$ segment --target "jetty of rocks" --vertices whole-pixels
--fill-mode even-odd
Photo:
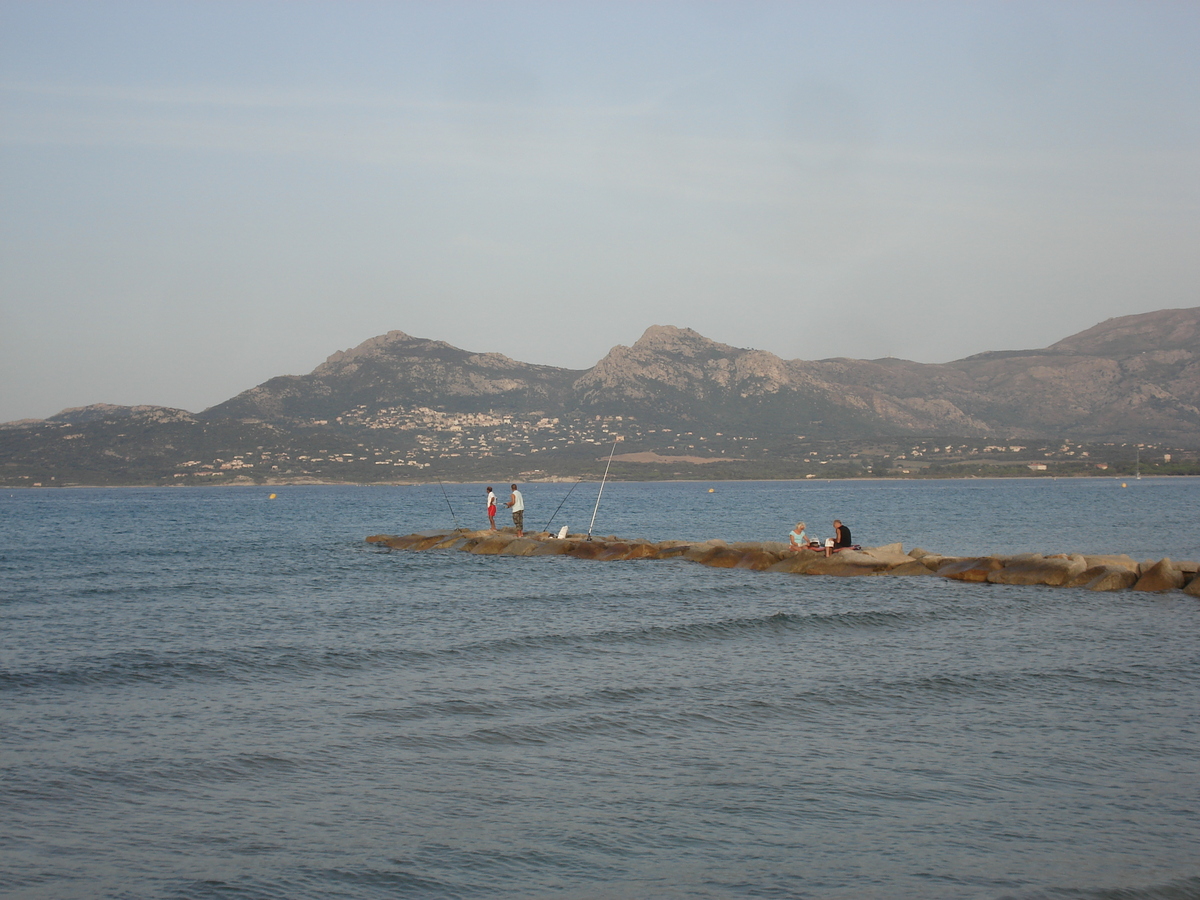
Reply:
[[[375,535],[365,539],[369,543],[410,551],[445,549],[485,555],[524,556],[568,555],[575,558],[601,561],[683,559],[711,567],[747,569],[803,575],[934,577],[999,584],[1079,587],[1097,591],[1131,590],[1151,592],[1178,590],[1200,598],[1200,580],[1197,563],[1162,560],[1138,562],[1127,555],[1042,554],[1030,553],[1006,556],[945,556],[915,548],[905,553],[900,543],[861,549],[843,549],[826,558],[823,550],[792,550],[784,542],[744,542],[667,540],[658,542],[569,534],[562,538],[542,531],[519,537],[509,528],[497,531],[439,530],[401,536]]]

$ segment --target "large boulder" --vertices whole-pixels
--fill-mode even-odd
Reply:
[[[867,556],[889,567],[897,567],[912,562],[915,558],[907,554],[903,553],[902,544],[894,543],[885,546],[873,548],[866,548],[861,552]]]
[[[1194,597],[1200,598],[1200,574],[1198,574],[1190,580],[1190,581],[1184,589],[1184,593]]]
[[[1136,574],[1140,571],[1138,562],[1128,555],[1121,554],[1117,555],[1085,555],[1084,559],[1088,568],[1102,566],[1121,567]]]
[[[885,574],[893,576],[934,576],[936,573],[924,564],[923,560],[913,559],[906,563],[889,568]]]
[[[711,540],[694,544],[686,548],[682,554],[683,558],[695,562],[704,563],[708,560],[729,549],[727,544],[723,541],[715,540]]]
[[[556,540],[548,540],[539,542],[539,546],[527,555],[534,556],[543,556],[562,555],[567,553],[573,545],[573,542],[566,540]]]
[[[406,549],[417,551],[423,551],[434,547],[449,539],[460,537],[457,533],[449,532],[443,532],[438,534],[424,535],[417,540],[408,545]]]
[[[512,540],[500,550],[498,555],[515,556],[528,556],[535,555],[537,551],[544,543],[529,537],[520,537]]]
[[[924,565],[931,571],[936,573],[939,568],[947,563],[960,561],[963,558],[957,557],[945,557],[940,555],[922,551],[923,556],[915,556],[916,550],[909,554]]]
[[[566,541],[571,546],[565,551],[566,554],[579,559],[597,559],[602,551],[604,542],[600,541],[590,541],[585,539],[577,541]]]
[[[1087,568],[1068,582],[1066,586],[1077,587],[1083,587],[1093,591],[1109,591],[1124,590],[1134,585],[1138,579],[1137,572],[1120,565],[1095,565]]]
[[[828,557],[820,556],[804,569],[804,574],[813,575],[825,575],[843,577],[864,576],[881,574],[887,570],[887,566],[869,558],[864,554],[856,554],[852,555],[843,551]]]
[[[741,552],[741,560],[737,563],[736,568],[760,571],[766,570],[781,560],[783,553],[777,553],[764,549],[751,549]]]
[[[682,557],[692,545],[691,542],[676,540],[669,540],[659,542],[655,544],[655,553],[653,558],[660,559],[670,559]]]
[[[986,579],[990,583],[1014,585],[1040,585],[1061,586],[1087,569],[1086,562],[1082,556],[1066,557],[1062,556],[1040,557],[1030,559],[1014,559],[1006,561],[1002,568],[989,573]]]
[[[615,560],[625,560],[639,557],[635,555],[640,552],[637,542],[613,541],[605,541],[600,545],[595,559],[608,561]]]
[[[1001,569],[1003,565],[1000,559],[993,557],[978,557],[957,560],[945,563],[936,570],[937,575],[954,580],[969,582],[986,582],[990,574]]]
[[[518,538],[513,534],[502,532],[494,532],[469,548],[469,552],[480,555],[497,555]]]
[[[452,535],[433,545],[430,549],[462,550],[469,545],[473,545],[473,541],[468,535],[457,534]]]
[[[427,549],[455,532],[440,530],[423,532],[400,536],[390,535],[377,535],[367,538],[368,542],[385,545],[394,549],[421,550]]]
[[[709,552],[703,553],[696,561],[710,567],[721,568],[734,568],[741,562],[744,552],[731,547],[718,547]]]
[[[1133,586],[1134,591],[1157,592],[1182,588],[1184,584],[1184,575],[1172,565],[1170,559],[1165,558],[1144,568],[1141,576]]]
[[[824,554],[806,550],[791,552],[784,555],[778,562],[774,563],[767,568],[768,571],[792,574],[806,574],[810,567],[825,559]]]
[[[658,557],[658,548],[656,544],[643,540],[629,542],[629,550],[624,558],[629,560],[648,559],[653,559]]]

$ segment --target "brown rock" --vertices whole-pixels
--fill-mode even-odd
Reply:
[[[1003,564],[1000,559],[991,557],[961,559],[945,563],[936,570],[936,574],[943,577],[966,582],[986,582],[990,574],[1002,568]]]
[[[538,548],[542,547],[542,542],[529,537],[522,537],[511,540],[500,550],[498,555],[515,556],[527,556],[534,555]]]
[[[653,559],[658,558],[658,548],[656,544],[646,541],[630,542],[630,551],[626,558],[631,560],[646,559]]]
[[[1190,596],[1200,598],[1200,573],[1195,577],[1193,577],[1184,589],[1184,592]]]
[[[1139,563],[1127,555],[1122,554],[1120,555],[1085,555],[1084,558],[1088,568],[1100,566],[1112,566],[1121,567],[1133,572],[1137,573],[1139,569]]]
[[[1069,583],[1070,586],[1081,586],[1093,591],[1112,591],[1128,589],[1134,585],[1138,579],[1137,573],[1121,565],[1101,565],[1089,567]]]
[[[655,556],[657,551],[655,545],[642,541],[606,541],[594,542],[596,548],[594,558],[598,560],[609,561],[651,558]]]
[[[864,558],[850,558],[844,551],[827,558],[820,554],[805,570],[803,574],[814,575],[825,575],[841,577],[864,576],[880,574],[886,571],[887,567],[877,562],[871,562]]]
[[[936,573],[925,565],[922,560],[918,560],[914,559],[907,563],[889,568],[885,574],[896,576],[932,576]]]
[[[1087,567],[1083,557],[1052,556],[1043,558],[1014,561],[1010,560],[1001,568],[988,574],[986,580],[991,583],[1014,585],[1042,585],[1061,586],[1084,571]]]
[[[394,549],[423,550],[448,536],[452,532],[442,531],[424,532],[400,536],[377,535],[367,539],[373,543],[382,543]]]
[[[1184,575],[1174,567],[1169,559],[1164,558],[1144,569],[1141,576],[1133,586],[1134,591],[1157,592],[1182,588],[1184,584]]]
[[[824,559],[824,554],[811,551],[803,550],[796,552],[788,553],[777,562],[768,567],[767,571],[795,574],[806,574],[809,567]]]
[[[497,555],[510,543],[517,539],[513,533],[497,532],[471,546],[469,552],[480,555]]]
[[[725,543],[711,540],[692,545],[683,552],[683,557],[692,561],[703,563],[723,550],[728,549]]]
[[[579,559],[596,559],[600,554],[603,542],[582,540],[578,541],[570,541],[570,546],[566,554]]]
[[[529,553],[530,556],[538,556],[561,555],[568,553],[574,543],[568,540],[554,540],[540,541],[538,548]]]
[[[894,567],[904,565],[914,561],[914,557],[903,553],[901,544],[896,543],[876,548],[867,548],[860,552],[872,559],[889,567]],[[843,555],[848,551],[842,551]]]
[[[654,558],[659,559],[665,559],[682,558],[688,550],[692,548],[692,544],[688,542],[674,541],[665,541],[657,544]]]
[[[734,568],[742,561],[743,552],[730,547],[719,547],[695,560],[707,566],[718,568]]]
[[[758,550],[748,550],[743,552],[741,561],[737,564],[736,568],[760,571],[768,569],[781,559],[782,553],[774,553],[762,548]]]
[[[469,533],[461,531],[457,531],[451,533],[427,549],[457,549],[470,539]]]
[[[435,535],[424,536],[410,545],[406,548],[415,551],[423,551],[434,547],[451,537],[459,536],[455,534],[448,534],[443,532]]]

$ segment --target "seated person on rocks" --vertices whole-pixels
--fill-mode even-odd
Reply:
[[[832,553],[852,546],[852,541],[850,529],[839,520],[834,520],[834,537],[826,540],[825,548],[827,557],[832,555]]]
[[[795,551],[808,548],[809,544],[809,539],[805,530],[806,524],[802,521],[797,523],[795,527],[789,534],[789,546],[791,550]]]

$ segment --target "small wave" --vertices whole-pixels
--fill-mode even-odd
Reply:
[[[1058,888],[1017,895],[1007,895],[1000,900],[1200,900],[1200,875],[1161,884],[1139,887],[1084,889],[1086,888]]]
[[[145,651],[129,651],[60,668],[0,671],[0,691],[69,687],[122,685],[138,683],[189,682],[216,680],[247,682],[332,671],[353,671],[376,665],[429,657],[427,651],[388,648],[358,651],[337,651],[302,648],[253,647],[234,650],[169,652]]]
[[[538,634],[506,637],[439,648],[373,648],[358,650],[334,650],[300,647],[250,647],[215,651],[197,650],[163,652],[146,650],[127,651],[55,668],[0,671],[0,692],[133,684],[222,680],[245,683],[267,679],[286,679],[324,673],[351,672],[374,667],[458,657],[499,656],[536,650],[598,650],[616,645],[659,645],[672,642],[701,642],[737,639],[760,633],[774,633],[813,628],[865,628],[893,626],[915,618],[911,613],[879,610],[836,613],[776,613],[768,615],[566,634]]]
[[[393,869],[374,868],[360,869],[336,868],[324,869],[302,868],[292,877],[269,880],[258,878],[244,878],[233,881],[206,880],[177,883],[167,889],[166,896],[194,900],[285,900],[300,896],[344,897],[361,896],[365,892],[372,896],[382,892],[388,896],[418,896],[424,898],[460,897],[462,893],[450,884],[397,867]]]
[[[667,642],[700,642],[742,637],[761,632],[779,632],[810,628],[847,628],[884,627],[915,619],[912,613],[878,610],[856,612],[799,614],[779,612],[765,616],[739,617],[712,621],[646,626],[630,629],[615,629],[586,633],[529,635],[461,645],[452,652],[465,653],[503,653],[533,649],[558,649],[566,646],[581,649],[616,644],[661,644]]]

